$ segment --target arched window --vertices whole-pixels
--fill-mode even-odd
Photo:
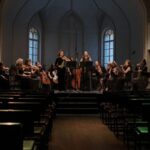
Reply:
[[[104,32],[103,41],[103,61],[105,62],[103,62],[105,67],[106,67],[108,63],[113,61],[114,59],[114,31],[110,29],[109,29]]]
[[[34,63],[37,62],[39,58],[39,34],[38,30],[32,27],[32,28],[29,29],[29,51],[28,56],[30,60],[31,58],[32,64],[36,64]]]

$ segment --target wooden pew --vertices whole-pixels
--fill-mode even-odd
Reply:
[[[0,122],[20,122],[23,126],[23,135],[26,137],[32,137],[34,132],[34,121],[33,114],[31,110],[11,109],[0,109]]]
[[[0,122],[0,149],[8,150],[12,149],[17,150],[33,150],[33,149],[35,150],[35,141],[33,140],[24,140],[23,137],[23,127],[21,123],[17,122]]]
[[[22,125],[21,123],[13,122],[0,122],[0,149],[8,150],[12,149],[17,150],[23,150],[23,132]]]

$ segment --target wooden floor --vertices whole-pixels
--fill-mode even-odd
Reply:
[[[117,139],[114,135],[101,121],[98,117],[90,116],[85,117],[81,116],[77,117],[78,116],[72,117],[67,117],[63,116],[65,117],[57,117],[54,121],[51,137],[50,141],[49,142],[49,150],[126,150],[125,146],[122,143],[122,142]]]

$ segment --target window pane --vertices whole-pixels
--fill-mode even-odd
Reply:
[[[109,41],[109,35],[106,35],[105,37],[105,41]]]
[[[110,62],[113,62],[113,56],[110,56]]]
[[[33,51],[32,52],[32,48],[29,48],[29,55],[32,55]]]
[[[109,63],[109,57],[105,57],[105,61],[104,59],[105,63]]]
[[[105,57],[108,56],[109,56],[109,50],[105,50],[105,55],[104,53]]]
[[[106,49],[104,50],[109,49],[109,42],[105,42],[105,43],[104,49]]]
[[[33,43],[31,39],[29,42],[29,47],[32,47],[33,45]]]
[[[36,40],[34,43],[34,47],[37,48],[38,48],[38,42]]]
[[[29,59],[33,60],[32,59],[32,55],[29,55]]]
[[[113,56],[114,52],[113,54],[113,49],[110,49],[110,56]]]
[[[36,39],[37,41],[38,37],[37,33],[36,32],[34,35],[34,39]]]
[[[113,40],[114,39],[114,35],[113,32],[110,36],[110,40]]]
[[[112,40],[110,43],[110,47],[111,49],[114,48],[114,42]]]
[[[29,38],[32,39],[33,37],[32,38],[32,33],[30,31],[29,36]]]

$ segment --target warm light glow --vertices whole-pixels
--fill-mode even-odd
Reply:
[[[20,123],[12,122],[1,122],[0,125],[8,125],[9,126],[14,125],[18,125]]]

